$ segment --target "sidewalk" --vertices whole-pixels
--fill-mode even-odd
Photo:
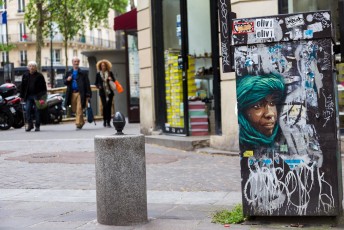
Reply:
[[[210,148],[202,148],[195,151],[187,151],[146,144],[146,160],[148,215],[148,223],[132,226],[105,226],[97,223],[95,183],[94,152],[94,135],[113,135],[116,130],[104,128],[100,125],[86,124],[82,130],[76,132],[74,125],[70,124],[52,125],[43,126],[40,133],[34,132],[27,133],[22,130],[12,130],[0,132],[0,211],[0,229],[37,229],[41,230],[54,229],[97,229],[104,230],[108,229],[131,230],[145,229],[170,230],[209,230],[226,229],[223,225],[211,223],[211,216],[216,210],[229,209],[241,202],[241,187],[239,158],[236,153],[230,154],[226,152],[214,151]],[[330,219],[319,218],[313,219],[304,218],[300,219],[282,219],[278,218],[262,219],[257,218],[244,224],[230,225],[229,229],[284,229],[301,224],[312,229],[337,229],[330,227],[334,220]],[[127,124],[124,133],[129,134],[139,133],[139,124]]]

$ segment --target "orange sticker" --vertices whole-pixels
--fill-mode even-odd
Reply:
[[[243,34],[250,33],[254,32],[254,22],[234,22],[233,27],[233,34]]]

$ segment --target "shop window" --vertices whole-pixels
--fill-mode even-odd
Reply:
[[[284,14],[302,12],[308,12],[324,10],[330,10],[331,12],[332,20],[335,22],[339,21],[338,20],[338,4],[339,0],[301,0],[303,1],[297,0],[279,0],[279,10],[280,14]],[[335,23],[332,25],[334,25],[336,33],[335,37],[339,38],[339,23]]]

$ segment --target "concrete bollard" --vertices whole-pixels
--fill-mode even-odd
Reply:
[[[125,226],[145,223],[148,221],[147,216],[147,202],[146,179],[145,148],[145,140],[143,135],[116,135],[112,136],[95,136],[95,158],[96,180],[97,223],[108,225]]]

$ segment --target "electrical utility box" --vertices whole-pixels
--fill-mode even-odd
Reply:
[[[245,215],[252,216],[335,216],[339,215],[342,209],[342,177],[336,77],[334,62],[333,43],[333,31],[330,11],[319,11],[252,18],[233,19],[232,36],[232,44],[234,52],[233,64],[235,68],[236,76],[237,103],[238,113],[243,206]]]

